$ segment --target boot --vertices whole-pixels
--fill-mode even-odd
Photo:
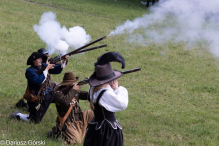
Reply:
[[[15,106],[19,108],[20,106],[20,108],[25,107],[27,108],[27,102],[26,104],[23,98],[21,99],[17,102]]]
[[[47,138],[58,138],[61,133],[58,129],[58,131],[56,131],[56,126],[55,126],[51,129],[53,130],[47,133],[46,134]]]
[[[17,117],[16,115],[20,112],[16,111],[12,113],[9,115],[10,120],[11,119],[15,119],[19,120],[19,116]]]

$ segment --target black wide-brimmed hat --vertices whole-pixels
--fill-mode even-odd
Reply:
[[[68,85],[76,82],[79,78],[80,77],[75,77],[73,73],[71,72],[66,72],[64,76],[63,81],[59,84],[58,85],[62,86],[60,85],[64,86],[62,85]]]
[[[31,65],[34,63],[32,62],[39,58],[43,58],[41,59],[43,60],[47,59],[47,56],[41,53],[37,52],[33,52],[29,57],[27,61],[27,65]]]
[[[111,82],[112,81],[122,76],[123,73],[119,71],[113,70],[110,64],[111,63],[106,63],[108,64],[100,65],[96,65],[95,70],[95,71],[91,77],[90,76],[89,83],[90,85],[95,87],[96,86]]]
[[[38,50],[38,52],[44,54],[44,55],[48,54],[48,51],[44,48],[42,48]]]
[[[122,64],[122,68],[125,68],[125,58],[124,60],[123,56],[116,52],[108,52],[104,54],[97,58],[97,62],[93,65],[95,66],[95,70],[93,74],[91,76],[89,80],[89,84],[92,86],[96,86],[111,82],[112,81],[122,76],[122,72],[118,71],[112,69],[110,62],[118,62]]]

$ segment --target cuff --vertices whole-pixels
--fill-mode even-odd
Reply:
[[[44,81],[42,82],[43,84],[46,79],[48,74],[48,73],[49,72],[45,69],[43,72],[43,73],[45,77]]]
[[[61,68],[64,69],[66,65],[66,61],[63,60],[61,63]]]
[[[123,86],[119,86],[115,91],[114,89],[114,93],[118,94],[120,91],[124,90],[124,87]]]

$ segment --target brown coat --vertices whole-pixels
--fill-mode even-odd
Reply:
[[[68,110],[71,102],[74,97],[77,101],[77,103],[75,107],[73,107],[71,111],[64,124],[65,124],[66,128],[64,132],[63,130],[63,133],[67,139],[67,143],[81,143],[85,135],[86,131],[87,123],[91,121],[92,120],[94,116],[93,111],[90,110],[86,111],[83,112],[80,107],[79,104],[79,99],[82,100],[87,100],[88,93],[89,92],[72,89],[66,94],[63,93],[63,90],[65,90],[65,88],[59,88],[55,93],[54,98],[56,105],[57,111],[61,117],[65,117],[64,116]],[[60,123],[58,118],[57,116],[56,124],[57,122],[57,128]]]

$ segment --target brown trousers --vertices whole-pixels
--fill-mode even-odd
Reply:
[[[94,115],[93,111],[91,110],[86,110],[81,114],[83,114],[83,118],[82,121],[75,121],[74,123],[70,122],[65,122],[66,130],[62,132],[63,134],[66,138],[65,144],[66,143],[72,144],[77,143],[81,143],[83,140],[85,136],[87,126],[89,122],[93,119]]]

